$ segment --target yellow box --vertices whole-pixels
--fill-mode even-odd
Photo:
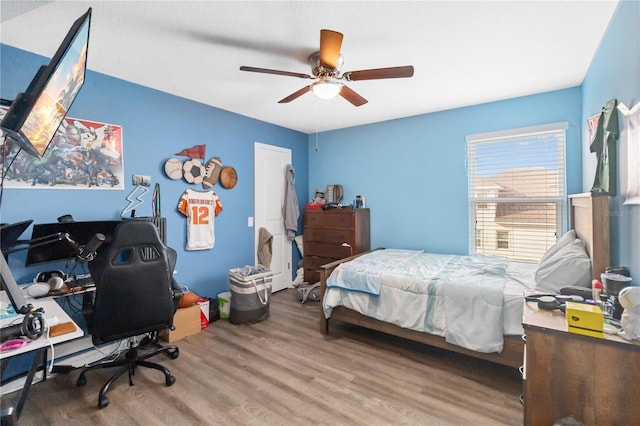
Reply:
[[[192,306],[178,309],[174,315],[174,324],[175,330],[171,330],[165,329],[160,333],[160,337],[167,342],[172,343],[183,338],[201,332],[200,307],[197,303]]]
[[[603,313],[599,306],[585,304],[572,302],[567,302],[565,310],[566,318],[569,332],[599,338],[604,338],[603,330],[604,324],[604,318]]]

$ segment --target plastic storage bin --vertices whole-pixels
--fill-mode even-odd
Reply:
[[[229,321],[235,324],[250,324],[262,321],[269,317],[269,306],[271,297],[272,287],[271,283],[273,275],[271,271],[247,274],[251,267],[230,269],[229,273],[231,297]]]

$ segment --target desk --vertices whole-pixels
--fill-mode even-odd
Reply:
[[[35,350],[42,347],[48,347],[52,344],[57,344],[81,337],[85,334],[83,331],[71,318],[53,298],[48,297],[40,299],[28,299],[28,302],[32,304],[35,308],[43,308],[46,321],[50,324],[55,318],[55,323],[73,322],[76,327],[76,331],[71,333],[64,334],[46,339],[46,335],[36,340],[21,348],[4,352],[0,352],[0,359],[8,358],[20,354]],[[14,322],[16,317],[5,319],[0,320],[0,326],[4,327]]]
[[[550,425],[555,421],[571,415],[586,425],[637,424],[640,414],[637,391],[640,380],[640,342],[625,340],[616,335],[605,334],[603,339],[568,333],[565,315],[558,311],[542,311],[532,302],[524,302],[523,323],[526,338],[524,380],[524,425]]]
[[[51,344],[55,345],[61,343],[82,337],[84,333],[83,331],[58,304],[52,297],[28,301],[36,308],[43,308],[46,322],[51,322],[55,319],[56,323],[72,322],[76,326],[76,331],[58,336],[47,338],[46,334],[24,346],[15,350],[0,352],[0,360],[7,360],[11,357],[33,351],[35,355],[33,362],[25,380],[24,385],[15,406],[3,402],[2,406],[1,419],[2,424],[15,424],[19,417],[23,407],[35,374],[44,359],[46,362],[46,353]],[[5,326],[15,321],[15,318],[4,319],[0,321],[0,325]]]

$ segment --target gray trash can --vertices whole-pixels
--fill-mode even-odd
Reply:
[[[264,320],[270,316],[269,310],[272,288],[272,272],[270,271],[247,274],[247,271],[251,272],[250,266],[243,268],[236,268],[229,270],[231,299],[229,321],[235,324],[253,324]],[[264,266],[261,270],[265,270]]]

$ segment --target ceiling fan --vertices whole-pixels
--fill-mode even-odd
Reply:
[[[344,84],[343,81],[354,81],[380,79],[412,77],[414,72],[413,65],[405,66],[352,71],[340,74],[340,70],[343,63],[343,58],[340,52],[343,38],[343,34],[332,30],[322,29],[320,33],[320,50],[310,55],[309,60],[312,70],[312,75],[300,73],[245,66],[241,66],[239,70],[244,71],[288,76],[316,80],[310,84],[282,99],[277,103],[289,103],[307,92],[311,91],[322,99],[329,99],[339,95],[357,107],[366,104],[367,100]]]

